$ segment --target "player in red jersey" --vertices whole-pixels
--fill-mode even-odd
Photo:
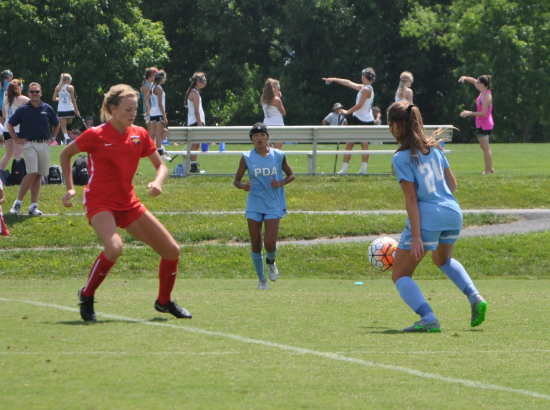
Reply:
[[[96,317],[93,304],[95,292],[121,254],[123,243],[117,227],[123,228],[132,236],[153,248],[161,257],[159,272],[159,294],[154,306],[157,311],[164,313],[170,313],[177,318],[192,318],[191,313],[171,300],[171,292],[174,286],[180,254],[179,246],[167,230],[146,208],[135,195],[132,181],[141,158],[148,157],[156,170],[156,178],[147,185],[150,195],[157,196],[162,193],[162,183],[166,179],[168,171],[147,131],[143,128],[132,124],[137,114],[138,93],[128,85],[114,85],[105,96],[101,110],[101,118],[104,124],[87,130],[72,143],[65,147],[60,156],[61,164],[66,183],[67,191],[62,200],[65,207],[73,206],[72,199],[75,195],[71,166],[71,157],[81,152],[88,152],[89,181],[84,193],[84,204],[87,217],[103,244],[104,249],[93,265],[86,285],[78,293],[81,317],[86,321],[95,321]]]

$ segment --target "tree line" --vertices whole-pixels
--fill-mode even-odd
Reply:
[[[187,113],[184,98],[193,71],[204,71],[209,83],[202,93],[208,124],[249,125],[264,118],[259,103],[264,81],[270,77],[280,79],[286,113],[285,123],[291,125],[319,124],[337,101],[349,109],[355,102],[355,91],[334,84],[327,86],[320,78],[328,76],[346,78],[359,83],[362,69],[370,65],[376,72],[374,104],[384,111],[393,101],[401,72],[407,70],[414,74],[414,99],[428,124],[453,124],[461,130],[455,133],[455,142],[476,141],[473,120],[458,117],[462,109],[475,110],[476,89],[457,83],[460,76],[492,75],[495,125],[494,140],[498,142],[550,141],[548,89],[550,85],[550,1],[506,0],[372,0],[368,2],[336,0],[166,0],[160,3],[131,0],[116,2],[105,0],[3,0],[0,15],[0,63],[27,81],[39,81],[52,93],[62,71],[72,73],[81,112],[97,114],[103,94],[110,85],[121,82],[140,87],[145,67],[154,66],[165,69],[169,75],[166,84],[168,120],[173,124],[185,124]]]

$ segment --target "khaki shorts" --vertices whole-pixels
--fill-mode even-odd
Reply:
[[[23,156],[25,160],[26,171],[28,174],[32,173],[36,173],[39,175],[47,175],[49,171],[50,161],[50,147],[48,142],[34,142],[30,141],[23,145],[22,150]]]

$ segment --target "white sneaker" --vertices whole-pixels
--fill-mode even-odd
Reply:
[[[360,175],[365,175],[368,173],[365,171],[360,170],[357,174]]]
[[[38,216],[42,215],[42,212],[39,210],[38,206],[34,206],[29,208],[29,215]]]
[[[169,155],[164,152],[163,153],[161,156],[162,159],[166,160],[171,161],[172,159]]]
[[[10,214],[18,215],[19,213],[21,204],[17,204],[15,202],[10,210]]]
[[[259,283],[257,289],[262,290],[268,290],[268,284],[267,280],[262,280],[264,281],[259,281]]]
[[[341,170],[336,173],[342,175],[347,173],[347,171]]]
[[[272,264],[267,264],[268,272],[268,276],[270,280],[274,282],[278,277],[278,275],[279,273],[276,265],[274,261]]]

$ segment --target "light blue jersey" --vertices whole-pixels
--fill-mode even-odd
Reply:
[[[405,180],[415,184],[420,214],[421,229],[429,231],[440,231],[462,229],[462,213],[459,205],[446,183],[444,170],[450,166],[443,152],[436,148],[431,148],[429,153],[425,155],[420,152],[418,164],[410,155],[410,150],[399,151],[394,154],[392,161],[398,182]],[[407,218],[407,227],[410,227],[410,222]]]
[[[264,214],[269,214],[282,215],[287,214],[284,187],[274,188],[271,187],[272,178],[278,181],[283,180],[283,171],[282,166],[285,156],[283,152],[277,149],[270,148],[268,154],[265,158],[258,154],[255,149],[243,154],[245,159],[249,178],[252,183],[251,189],[248,193],[245,212],[256,212]]]

